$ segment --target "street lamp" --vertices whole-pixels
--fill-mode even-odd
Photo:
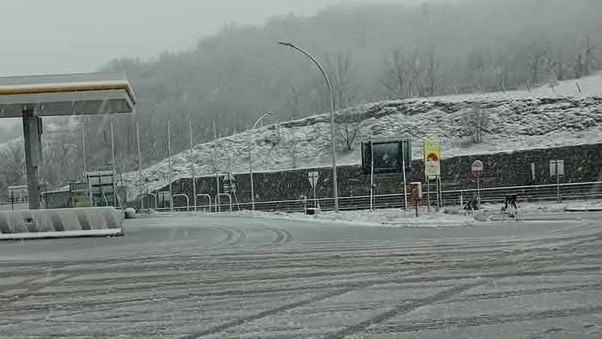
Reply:
[[[257,119],[251,130],[249,137],[248,147],[249,157],[249,165],[250,179],[251,197],[252,209],[254,212],[255,208],[254,185],[253,179],[252,156],[253,133],[259,122],[267,116],[272,114],[272,112],[267,112]]]
[[[310,53],[290,42],[281,41],[277,44],[291,48],[301,53],[311,60],[316,65],[323,77],[327,85],[330,97],[331,139],[332,137],[331,144],[332,168],[333,176],[333,190],[334,206],[335,212],[339,212],[338,186],[337,181],[336,152],[336,142],[335,119],[334,115],[335,111],[334,95],[331,83],[324,69],[314,57]]]

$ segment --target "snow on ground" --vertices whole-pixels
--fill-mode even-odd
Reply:
[[[472,224],[477,220],[487,221],[481,216],[501,216],[501,204],[483,204],[480,211],[473,214],[465,214],[461,207],[446,207],[442,209],[428,211],[424,206],[420,208],[418,217],[415,216],[415,210],[405,211],[398,209],[377,209],[373,211],[366,210],[344,211],[337,213],[330,211],[320,212],[315,215],[308,215],[301,213],[271,212],[257,211],[241,211],[232,213],[232,216],[276,219],[317,223],[327,223],[363,226],[408,227],[460,227]],[[602,211],[602,200],[589,200],[587,201],[574,201],[558,203],[551,202],[525,203],[518,203],[520,217],[534,220],[541,219],[550,220],[546,216],[553,216],[556,220],[573,219],[577,218],[572,214],[568,215],[567,210],[582,211]],[[158,215],[170,215],[167,213],[161,213]]]
[[[307,215],[300,213],[266,212],[254,212],[246,211],[234,213],[234,215],[252,216],[262,218],[272,218],[311,222],[330,222],[338,224],[373,226],[402,227],[446,227],[465,226],[470,222],[475,220],[473,216],[457,214],[452,215],[443,213],[443,210],[437,212],[427,213],[426,209],[419,211],[419,217],[416,217],[414,211],[405,212],[399,209],[378,209],[372,212],[368,210],[350,211],[342,211],[338,214],[331,211],[320,212],[316,215]]]
[[[602,132],[602,73],[584,79],[560,82],[554,91],[548,86],[521,91],[464,95],[381,102],[357,106],[338,113],[339,118],[355,114],[362,116],[357,138],[352,150],[346,152],[341,145],[337,161],[341,165],[355,165],[361,162],[359,141],[369,139],[372,135],[376,138],[410,136],[414,144],[413,153],[414,158],[420,158],[422,140],[428,136],[438,136],[444,151],[444,158],[463,155],[502,152],[512,152],[518,150],[598,143]],[[252,137],[253,166],[256,172],[276,171],[297,168],[322,167],[331,165],[330,150],[330,128],[328,114],[322,114],[256,130]],[[249,173],[249,131],[207,143],[196,145],[194,159],[196,174],[200,176],[214,174],[217,167],[220,172]],[[483,143],[474,145],[461,136],[461,123],[463,114],[471,108],[474,101],[482,102],[490,123]],[[144,188],[150,190],[163,187],[169,183],[168,164],[166,159],[144,170],[141,176],[149,182]],[[190,177],[192,172],[189,150],[173,156],[173,177]],[[132,172],[123,176],[130,188],[137,190],[138,172]],[[583,93],[577,92],[577,81]]]
[[[592,200],[577,200],[565,201],[560,203],[552,202],[521,202],[517,203],[520,213],[556,213],[565,212],[568,210],[578,209],[593,210],[602,210],[602,200],[596,199]],[[501,204],[483,204],[481,209],[488,211],[500,211],[501,208]]]
[[[463,227],[416,228],[366,227],[328,223],[306,223],[290,220],[207,215],[177,216],[128,220],[126,237],[65,239],[2,243],[0,249],[0,338],[86,337],[199,338],[470,338],[600,338],[602,334],[602,272],[600,263],[602,240],[599,225],[568,221],[561,223],[492,223]]]

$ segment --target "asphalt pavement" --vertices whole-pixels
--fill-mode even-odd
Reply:
[[[317,222],[245,216],[211,215],[163,215],[126,221],[126,236],[115,238],[90,238],[0,242],[0,338],[82,337],[183,338],[309,338],[375,337],[380,338],[489,338],[602,337],[602,224],[598,213],[581,213],[517,222],[478,222],[452,227],[382,227],[335,222]]]

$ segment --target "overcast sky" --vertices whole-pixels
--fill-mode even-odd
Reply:
[[[134,57],[149,58],[167,50],[173,51],[185,49],[194,46],[198,38],[212,34],[228,23],[262,23],[271,16],[290,13],[301,15],[311,15],[320,9],[333,4],[364,2],[368,3],[381,2],[415,3],[421,0],[170,0],[7,0],[2,0],[0,12],[0,76],[93,71],[113,58],[122,57]]]

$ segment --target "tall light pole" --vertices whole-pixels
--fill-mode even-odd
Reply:
[[[192,121],[189,121],[190,146],[190,162],[192,174],[192,185],[194,204],[193,203],[194,208],[194,212],[197,212],[197,204],[196,200],[197,196],[196,189],[196,171],[195,166],[194,151],[193,130]]]
[[[272,112],[267,112],[257,119],[252,128],[249,137],[248,145],[249,159],[250,186],[251,192],[251,197],[252,209],[254,212],[255,208],[254,185],[253,178],[252,155],[253,133],[258,124],[267,116],[272,114]]]
[[[167,134],[168,138],[168,166],[169,188],[169,192],[170,210],[173,214],[174,209],[173,198],[173,192],[172,183],[173,179],[172,170],[171,147],[171,120],[168,120]]]
[[[84,181],[86,177],[87,168],[86,151],[86,141],[85,124],[82,124],[82,128],[81,132],[82,138],[82,146],[83,166],[83,171]]]
[[[333,175],[333,190],[334,206],[335,212],[339,212],[338,186],[337,179],[336,154],[336,142],[335,119],[334,115],[335,111],[334,95],[331,83],[324,69],[314,57],[310,53],[290,42],[280,41],[279,44],[283,46],[291,48],[301,53],[311,60],[316,65],[323,77],[327,85],[330,97],[331,135],[331,143],[332,169]]]
[[[117,204],[116,180],[117,175],[116,168],[115,144],[114,133],[114,128],[113,121],[110,122],[111,144],[111,153],[112,161],[113,183],[113,204]]]

